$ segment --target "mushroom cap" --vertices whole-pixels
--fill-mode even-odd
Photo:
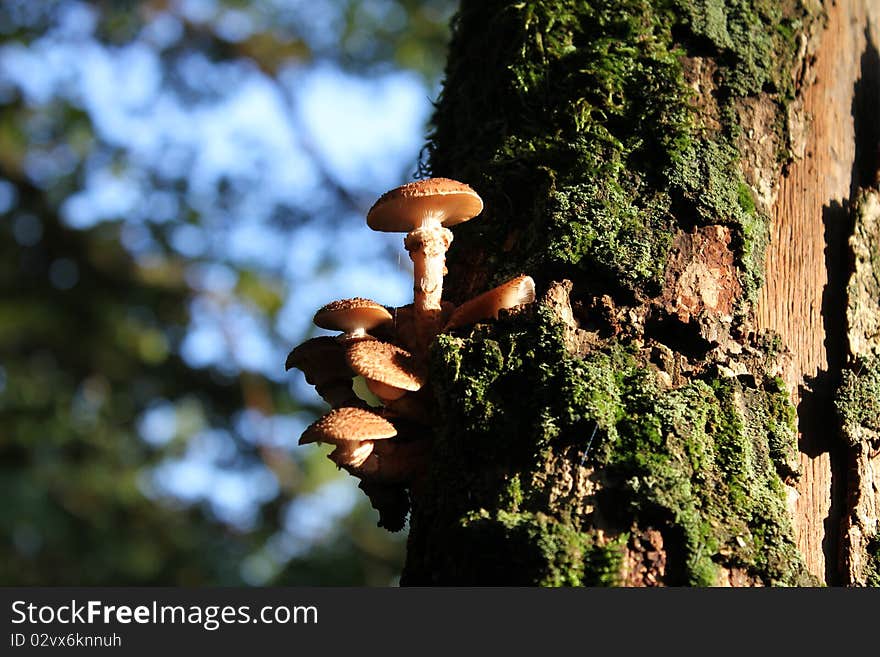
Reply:
[[[367,331],[392,321],[392,316],[384,306],[372,300],[363,298],[350,298],[331,302],[320,308],[314,316],[314,323],[321,328],[341,331],[348,333],[361,329]]]
[[[353,376],[345,357],[345,348],[335,338],[328,336],[321,336],[306,341],[292,350],[288,356],[285,365],[285,369],[297,368],[304,372],[308,382],[314,385],[337,378],[349,378]]]
[[[409,391],[418,391],[426,381],[426,376],[413,355],[401,348],[391,344],[379,341],[361,341],[350,345],[347,350],[346,355],[348,363],[352,370],[368,379],[396,388]]]
[[[428,217],[434,217],[444,226],[448,227],[468,220],[479,214],[483,208],[483,202],[479,195],[467,184],[447,178],[430,178],[403,185],[387,192],[378,199],[367,214],[367,225],[374,230],[389,232],[409,232],[420,226]]]
[[[299,445],[315,442],[323,442],[337,444],[352,441],[362,441],[386,439],[397,435],[397,430],[393,425],[379,414],[362,408],[350,407],[343,407],[331,411],[317,420],[306,429],[299,440]]]
[[[489,319],[497,319],[501,310],[508,310],[517,306],[533,302],[535,298],[535,286],[534,281],[530,276],[521,275],[465,302],[453,311],[446,323],[443,330],[447,330]]]

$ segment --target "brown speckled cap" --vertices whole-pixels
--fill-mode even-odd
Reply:
[[[379,341],[365,341],[352,344],[348,347],[346,352],[347,362],[353,371],[369,380],[376,381],[389,386],[409,391],[417,391],[423,386],[427,377],[413,355],[401,348],[391,344]]]
[[[325,329],[342,331],[347,333],[362,330],[368,331],[392,321],[392,316],[384,306],[372,300],[363,298],[353,298],[334,301],[324,306],[317,311],[313,320],[316,325]]]
[[[367,225],[374,230],[389,232],[409,232],[420,226],[425,218],[432,216],[438,219],[443,226],[449,227],[468,220],[479,214],[483,208],[483,202],[479,195],[467,184],[447,178],[429,178],[403,185],[387,192],[380,197],[367,214]]]
[[[343,407],[331,411],[320,418],[306,429],[299,440],[299,445],[315,442],[323,442],[336,444],[352,441],[361,441],[387,439],[397,435],[397,430],[393,425],[379,414],[365,409],[352,407]]]

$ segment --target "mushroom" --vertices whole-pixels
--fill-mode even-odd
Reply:
[[[331,411],[310,425],[303,433],[299,440],[300,445],[316,442],[339,444],[386,439],[397,435],[397,430],[390,422],[380,415],[372,411],[357,407],[343,407]]]
[[[341,341],[361,340],[371,338],[366,332],[391,323],[393,319],[391,313],[383,306],[372,300],[363,298],[350,298],[331,302],[318,310],[314,317],[314,323],[321,328],[342,331],[342,335],[336,338]]]
[[[414,264],[414,303],[398,308],[387,308],[372,300],[360,298],[338,300],[321,307],[313,318],[316,326],[341,332],[340,336],[315,338],[294,349],[287,358],[286,368],[298,367],[334,409],[309,426],[299,439],[299,444],[317,442],[335,445],[327,458],[362,480],[360,485],[380,514],[380,524],[395,532],[403,527],[411,496],[424,488],[432,441],[425,425],[433,404],[425,366],[429,345],[443,326],[451,328],[498,315],[499,310],[534,301],[534,284],[531,278],[522,276],[457,307],[441,299],[446,253],[454,237],[448,227],[471,219],[482,211],[483,201],[469,185],[442,177],[409,183],[388,192],[378,199],[367,215],[367,224],[374,230],[407,233],[404,244]],[[361,397],[368,398],[373,394],[372,404],[381,403],[385,408],[369,410]]]
[[[367,216],[368,227],[378,231],[395,232],[407,232],[404,244],[414,264],[414,307],[416,326],[413,345],[420,356],[425,357],[428,346],[442,326],[442,287],[445,270],[445,254],[454,237],[448,227],[471,219],[482,211],[483,201],[469,185],[446,178],[430,178],[403,185],[383,194],[371,208]]]
[[[347,363],[344,347],[333,338],[328,336],[321,336],[309,340],[299,345],[290,352],[286,360],[285,369],[297,368],[304,372],[306,380],[310,385],[319,385],[335,378],[351,378],[353,373]]]
[[[287,357],[286,368],[288,370],[294,367],[303,371],[307,382],[315,387],[319,395],[334,408],[342,406],[358,406],[362,404],[352,388],[352,378],[354,374],[347,363],[344,347],[334,337],[322,336],[307,341],[293,349]]]
[[[427,378],[413,355],[401,348],[391,344],[378,341],[352,343],[346,350],[347,363],[353,372],[364,377],[368,387],[375,395],[384,401],[398,399],[408,391],[418,391],[425,383]]]
[[[346,357],[352,370],[363,377],[368,388],[382,403],[386,408],[395,414],[425,424],[430,415],[431,403],[430,393],[424,387],[427,381],[427,375],[420,364],[412,354],[397,346],[377,341],[353,343],[347,350]]]
[[[534,281],[530,276],[521,275],[465,302],[454,310],[444,326],[444,331],[488,319],[497,319],[501,310],[508,310],[520,305],[531,303],[535,300],[535,286]]]

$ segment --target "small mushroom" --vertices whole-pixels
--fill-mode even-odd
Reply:
[[[521,275],[465,302],[454,310],[444,326],[444,331],[471,324],[488,319],[497,319],[501,310],[508,310],[521,305],[531,303],[535,300],[535,286],[534,281],[530,276]]]
[[[383,401],[398,399],[408,391],[417,391],[426,383],[426,376],[413,355],[401,348],[391,344],[378,341],[352,343],[346,350],[346,357],[348,365],[355,373],[364,377],[370,390]]]
[[[316,325],[324,329],[343,331],[337,339],[344,341],[356,340],[368,338],[367,332],[391,323],[393,319],[388,310],[383,306],[372,300],[363,298],[353,298],[334,301],[324,306],[317,311],[313,320]]]
[[[390,232],[407,232],[404,244],[414,264],[414,307],[416,322],[415,346],[420,355],[424,356],[431,341],[438,332],[441,325],[443,277],[445,273],[445,254],[454,237],[448,227],[471,219],[482,211],[483,203],[478,194],[466,184],[446,178],[431,178],[403,185],[383,194],[367,213],[367,224],[374,230]]]
[[[356,407],[344,407],[335,409],[320,418],[306,429],[299,440],[299,445],[315,442],[322,442],[336,444],[361,441],[368,441],[385,439],[397,436],[397,429],[390,422],[380,415],[372,411]]]

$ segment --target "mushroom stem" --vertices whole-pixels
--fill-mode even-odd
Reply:
[[[339,467],[351,471],[357,471],[373,453],[375,446],[374,441],[367,440],[359,442],[352,441],[352,444],[339,444],[335,448],[327,457]]]
[[[442,308],[441,303],[445,270],[445,255],[453,239],[451,231],[443,227],[440,221],[433,217],[426,217],[421,226],[407,234],[404,243],[414,265],[414,301],[413,306],[415,318],[416,341],[420,355],[425,356],[430,343],[439,332],[442,320]]]
[[[344,332],[337,337],[342,341],[363,339],[368,337],[365,327],[359,327],[351,331]]]

